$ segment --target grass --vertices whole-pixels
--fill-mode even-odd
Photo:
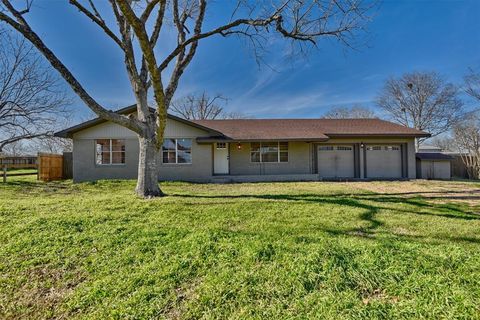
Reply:
[[[141,200],[133,196],[134,181],[104,181],[96,183],[74,184],[67,182],[41,183],[25,176],[0,185],[0,319],[78,318],[83,319],[215,318],[300,319],[311,318],[332,319],[445,318],[480,319],[480,222],[479,207],[473,203],[431,201],[418,194],[378,194],[364,189],[361,184],[335,183],[269,183],[221,185],[170,183],[161,185],[168,197],[152,200]],[[388,186],[402,189],[402,182],[391,182]]]
[[[8,169],[7,172],[7,181],[9,181],[13,179],[13,181],[32,181],[36,175],[37,173],[37,169],[32,168],[29,168],[25,169]],[[18,179],[19,176],[14,176],[19,174],[32,174],[30,175],[26,175],[27,179],[23,178],[19,180]],[[3,178],[3,168],[0,167],[0,178],[4,179]],[[2,181],[4,180],[0,180],[0,182]]]

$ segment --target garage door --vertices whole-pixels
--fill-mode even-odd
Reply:
[[[327,178],[354,178],[354,149],[352,145],[330,145],[326,146],[318,146],[318,172],[320,177]]]
[[[450,161],[434,161],[422,160],[421,165],[422,173],[420,178],[427,179],[451,179],[450,165]]]
[[[366,178],[402,178],[402,154],[400,145],[368,145],[366,148]]]

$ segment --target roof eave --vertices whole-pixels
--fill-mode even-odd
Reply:
[[[329,138],[318,137],[310,138],[258,138],[250,139],[252,138],[246,139],[233,138],[225,137],[227,138],[217,137],[200,137],[195,139],[199,143],[203,143],[226,142],[238,143],[247,142],[275,142],[279,141],[290,142],[325,142],[329,140]]]
[[[175,120],[188,125],[204,130],[212,134],[217,134],[223,136],[225,135],[219,131],[213,129],[202,125],[192,121],[188,120],[169,114],[166,116],[171,119]]]
[[[330,138],[334,138],[355,137],[359,138],[364,137],[387,137],[406,138],[404,137],[413,138],[426,138],[431,137],[431,134],[425,133],[386,133],[364,134],[345,134],[337,133],[333,134],[326,133]]]
[[[443,161],[450,161],[454,159],[454,157],[448,154],[447,154],[440,152],[419,152],[415,154],[416,158],[416,159],[423,160]]]
[[[96,119],[89,120],[80,124],[71,127],[54,133],[55,138],[56,137],[67,138],[73,138],[73,134],[80,131],[84,130],[102,123],[107,121],[106,120],[99,118],[94,118]]]
[[[84,122],[66,129],[54,133],[54,137],[69,138],[73,138],[73,135],[78,132],[108,121],[104,119],[97,117],[97,118],[90,120]],[[191,126],[208,132],[213,135],[224,135],[221,132],[188,120],[169,114],[167,114],[167,117],[180,122]],[[136,105],[132,105],[118,110],[117,109],[116,113],[123,114],[128,114],[136,110]]]

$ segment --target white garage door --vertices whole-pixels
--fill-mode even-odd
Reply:
[[[352,145],[330,145],[326,146],[318,146],[318,172],[320,177],[329,178],[354,178],[354,149]]]
[[[368,145],[366,148],[366,178],[402,178],[402,154],[400,145]]]

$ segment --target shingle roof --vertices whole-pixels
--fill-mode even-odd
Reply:
[[[103,119],[98,117],[93,119],[92,119],[79,124],[57,132],[53,135],[55,136],[65,138],[72,138],[73,134],[75,133],[105,122],[107,121]],[[211,129],[184,119],[170,114],[168,114],[168,118],[196,127],[203,130],[208,131],[212,134],[216,135],[220,135],[223,133],[218,132],[213,129]],[[131,105],[115,111],[120,114],[128,114],[132,113],[136,111],[136,105]]]
[[[208,131],[212,138],[198,138],[198,140],[206,140],[211,139],[215,140],[224,139],[240,141],[256,140],[260,140],[264,141],[269,140],[298,140],[325,141],[332,137],[365,136],[371,136],[426,137],[430,136],[428,133],[379,119],[243,119],[221,120],[198,120],[190,121],[168,114],[169,118]],[[55,136],[64,137],[71,137],[75,133],[107,121],[99,118],[96,118],[55,133]],[[128,114],[136,111],[136,106],[132,105],[116,111],[121,114]]]
[[[425,153],[416,153],[416,158],[422,160],[451,160],[454,158],[451,156],[446,154],[434,152],[427,152]]]
[[[219,131],[232,140],[320,140],[327,140],[328,138],[346,136],[396,136],[429,137],[428,133],[379,119],[235,119],[233,120],[195,120],[194,123]]]

